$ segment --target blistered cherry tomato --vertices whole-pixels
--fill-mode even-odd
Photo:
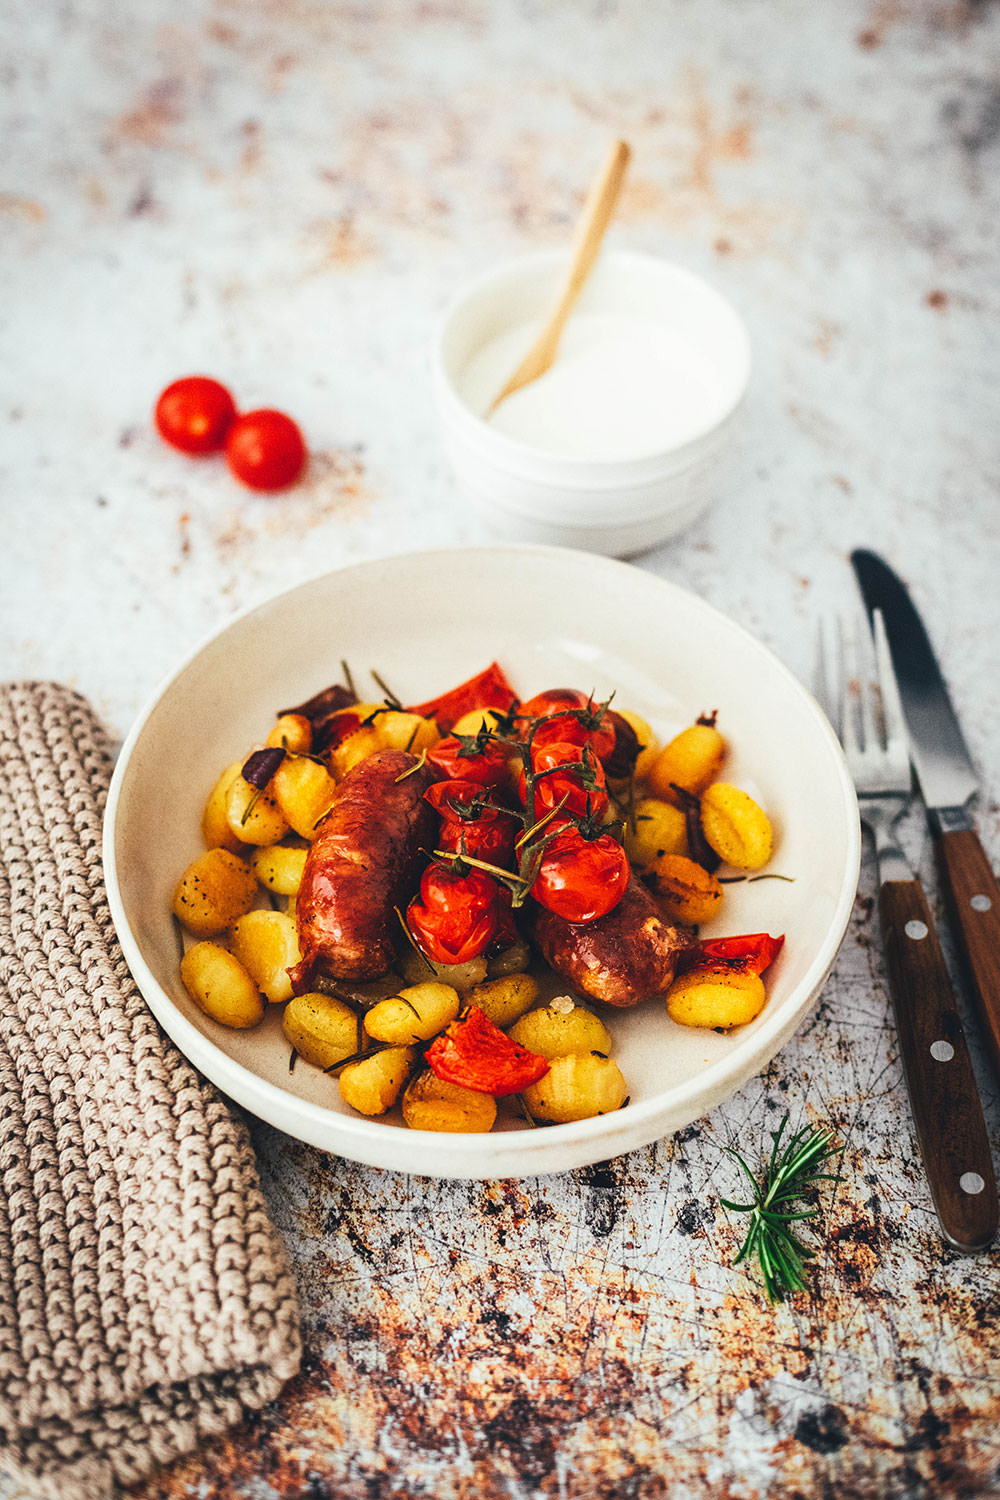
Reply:
[[[514,815],[490,802],[485,788],[472,781],[453,780],[434,783],[425,794],[425,798],[443,818],[437,841],[437,847],[447,852],[463,854],[505,868],[513,863],[514,842],[521,822]]]
[[[265,491],[276,490],[288,486],[300,476],[306,460],[306,448],[300,429],[290,417],[278,411],[267,409],[260,409],[240,415],[231,425],[226,442],[226,455],[229,466],[234,475],[250,488]]]
[[[534,788],[534,807],[529,811],[533,817],[540,817],[561,804],[564,811],[579,817],[591,816],[600,817],[609,806],[603,769],[590,747],[558,741],[541,745],[532,755],[533,770],[538,776]],[[525,798],[526,779],[522,770],[519,776],[520,797]]]
[[[158,398],[154,412],[155,426],[166,442],[189,454],[204,454],[221,450],[237,414],[233,399],[227,388],[214,379],[202,375],[180,378],[168,386]]]
[[[555,688],[540,693],[520,705],[517,710],[518,721],[545,717],[553,713],[585,707],[587,703],[587,695],[577,689],[563,688]]]
[[[590,839],[584,837],[574,825],[566,823],[556,834],[545,850],[531,893],[540,904],[569,922],[584,923],[593,921],[609,913],[622,898],[630,877],[630,867],[624,849],[609,833]]]
[[[546,743],[560,741],[579,745],[590,744],[602,762],[613,752],[615,745],[615,728],[606,707],[576,689],[553,689],[535,696],[518,710],[519,731],[523,739],[530,738],[533,747]]]
[[[427,753],[427,762],[446,778],[476,782],[482,787],[501,787],[508,781],[507,753],[499,743],[480,736],[451,736],[443,739]]]
[[[463,875],[449,865],[437,863],[429,865],[422,878],[419,896],[412,901],[407,910],[407,925],[417,944],[432,962],[446,964],[465,963],[480,955],[492,940],[497,926],[496,882],[482,871],[474,869]]]

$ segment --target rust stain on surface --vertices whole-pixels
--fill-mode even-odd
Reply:
[[[31,223],[43,223],[47,217],[47,210],[44,205],[36,199],[23,195],[5,192],[0,194],[0,213],[15,217]]]
[[[183,80],[175,75],[169,75],[157,80],[142,92],[134,106],[119,118],[113,132],[118,138],[151,146],[160,146],[183,117],[182,101],[184,89]]]

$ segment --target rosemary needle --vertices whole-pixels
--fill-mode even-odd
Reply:
[[[748,1204],[719,1199],[729,1211],[751,1214],[749,1229],[733,1264],[755,1255],[761,1268],[766,1296],[772,1304],[806,1287],[806,1263],[817,1253],[798,1238],[791,1225],[815,1217],[817,1206],[794,1209],[790,1206],[804,1197],[821,1181],[840,1181],[839,1175],[819,1170],[837,1149],[833,1130],[805,1126],[781,1145],[789,1119],[787,1114],[776,1131],[772,1132],[773,1148],[758,1180],[742,1155],[732,1147],[723,1148],[738,1162],[753,1188],[753,1197]]]

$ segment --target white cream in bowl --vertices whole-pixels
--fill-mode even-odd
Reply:
[[[749,343],[742,320],[714,288],[682,267],[638,253],[604,250],[564,331],[555,363],[544,376],[510,396],[491,414],[490,403],[525,354],[545,315],[566,260],[561,252],[542,252],[511,263],[481,278],[457,298],[442,323],[434,353],[434,383],[444,434],[461,489],[504,538],[563,543],[621,556],[661,542],[691,522],[712,499],[730,430],[749,378]]]

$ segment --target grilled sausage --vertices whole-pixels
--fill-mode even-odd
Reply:
[[[434,847],[437,816],[422,796],[434,778],[432,772],[406,751],[386,748],[359,763],[339,782],[333,802],[308,853],[296,905],[301,961],[290,972],[296,994],[306,991],[317,968],[334,978],[365,980],[382,976],[393,964],[400,928],[395,908],[406,903],[419,877],[424,851]]]
[[[648,890],[634,873],[620,902],[606,915],[590,923],[571,923],[538,905],[534,920],[534,937],[542,954],[551,968],[581,993],[611,1006],[629,1007],[650,996],[664,994],[672,983],[678,955],[689,943],[676,928],[663,921]]]

